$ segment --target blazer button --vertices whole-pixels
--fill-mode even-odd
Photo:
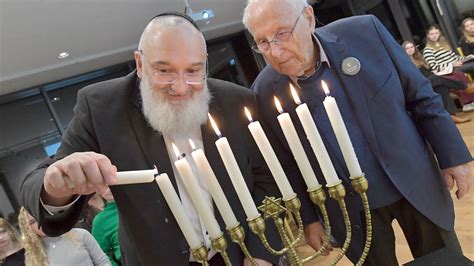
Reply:
[[[360,225],[356,224],[354,226],[355,231],[356,230],[360,229]]]

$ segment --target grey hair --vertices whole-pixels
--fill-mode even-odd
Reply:
[[[153,32],[154,28],[158,26],[166,28],[173,27],[186,23],[194,27],[194,25],[183,17],[175,16],[169,15],[171,16],[160,16],[156,17],[149,22],[143,31],[139,41],[138,48],[139,52],[142,49],[144,42],[149,35]],[[203,35],[203,40],[205,40],[204,37]]]
[[[309,5],[307,0],[275,0],[281,3],[282,2],[286,2],[286,4],[291,8],[287,11],[295,13],[299,12],[305,7]],[[252,5],[257,4],[262,1],[273,1],[271,0],[247,0],[247,2],[243,15],[243,21],[242,21],[246,29],[248,29],[249,8]]]

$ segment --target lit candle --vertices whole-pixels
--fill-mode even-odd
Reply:
[[[210,207],[206,203],[199,187],[199,185],[192,171],[192,169],[184,156],[181,158],[180,154],[178,149],[174,143],[172,143],[172,147],[178,159],[178,160],[174,162],[176,168],[190,196],[193,203],[196,208],[199,215],[203,222],[205,227],[208,231],[211,239],[215,239],[219,237],[222,233]]]
[[[362,172],[356,155],[352,144],[347,130],[344,123],[340,112],[334,97],[329,96],[329,90],[325,82],[322,80],[322,86],[326,94],[326,97],[323,103],[336,136],[337,140],[342,152],[343,156],[348,168],[351,177],[361,176],[363,174]]]
[[[250,122],[248,126],[251,133],[271,172],[276,182],[279,189],[282,194],[283,200],[288,200],[292,198],[296,195],[291,186],[286,176],[270,143],[263,130],[263,129],[258,121],[253,121],[250,113],[248,109],[244,107],[245,112]]]
[[[217,178],[214,173],[202,149],[196,149],[196,148],[191,138],[189,141],[193,151],[191,155],[197,167],[199,173],[204,179],[208,188],[209,192],[216,203],[217,207],[223,218],[227,229],[231,229],[238,225],[238,222],[224,193],[221,187],[218,182]]]
[[[215,144],[222,159],[225,167],[228,173],[232,183],[242,205],[247,217],[247,220],[251,220],[260,216],[243,177],[239,167],[228,142],[227,138],[223,137],[222,136],[214,120],[210,114],[208,114],[209,119],[218,137],[219,137]]]
[[[308,107],[306,103],[301,103],[297,93],[293,86],[290,83],[290,89],[295,102],[299,106],[295,109],[297,114],[315,155],[322,171],[325,179],[328,186],[334,185],[339,183],[340,181],[335,170],[325,146],[318,130],[312,117]]]
[[[277,97],[274,97],[275,104],[278,111],[280,113],[277,117],[283,132],[298,166],[301,172],[306,184],[309,189],[313,189],[319,186],[319,184],[312,168],[301,143],[296,130],[289,114],[283,111],[283,109]]]
[[[179,198],[171,183],[167,174],[163,173],[156,177],[156,181],[167,203],[181,230],[191,249],[195,249],[202,245],[202,243],[199,239],[189,219],[186,214]]]

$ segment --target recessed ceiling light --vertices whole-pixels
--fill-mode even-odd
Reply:
[[[69,56],[69,53],[65,52],[61,52],[58,56],[59,59],[63,59]]]

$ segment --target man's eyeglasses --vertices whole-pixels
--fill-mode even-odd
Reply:
[[[167,85],[176,83],[178,78],[179,74],[174,72],[167,72],[167,70],[152,69],[151,73],[154,81],[159,84]],[[207,74],[207,59],[206,62],[206,71],[202,68],[194,70],[191,72],[187,72],[182,75],[184,82],[189,85],[201,85],[206,80]],[[143,57],[143,50],[139,50],[140,53]]]
[[[299,20],[305,9],[304,7],[303,9],[300,13],[294,25],[290,31],[281,32],[276,34],[271,41],[263,40],[258,43],[253,43],[252,48],[255,52],[260,53],[264,53],[268,52],[272,43],[276,45],[280,45],[288,41],[293,37],[293,33],[299,21]]]

